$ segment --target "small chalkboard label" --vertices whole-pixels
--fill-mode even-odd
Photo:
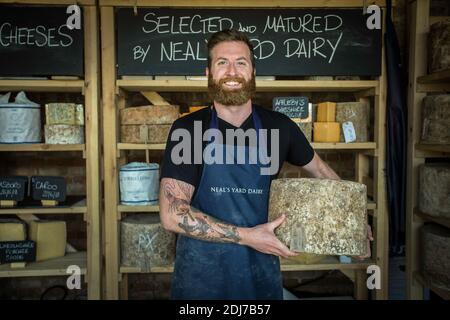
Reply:
[[[15,176],[0,176],[0,200],[5,200],[22,201],[25,196],[26,186],[28,179],[27,177]]]
[[[41,176],[31,176],[32,192],[32,198],[35,200],[54,200],[60,202],[65,201],[66,195],[66,182],[63,177]]]
[[[306,119],[310,117],[308,102],[308,97],[297,96],[299,97],[275,97],[273,100],[273,110],[282,113],[291,118],[295,118]]]
[[[30,262],[34,262],[36,259],[36,243],[33,241],[8,241],[4,242],[0,242],[0,263]]]

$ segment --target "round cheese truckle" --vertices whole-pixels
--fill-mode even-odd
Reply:
[[[306,178],[297,178],[293,179],[277,179],[272,181],[269,204],[269,221],[273,221],[284,213],[287,219],[275,230],[276,236],[293,251],[329,255],[352,255],[361,256],[366,254],[367,248],[367,192],[364,184],[349,181]]]

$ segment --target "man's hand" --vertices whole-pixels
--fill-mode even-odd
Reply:
[[[281,225],[285,219],[285,214],[274,220],[274,221],[259,225],[252,228],[243,228],[239,231],[242,238],[240,242],[241,244],[246,245],[254,249],[263,253],[279,256],[286,258],[297,255],[297,253],[291,251],[276,237],[274,233],[274,229]]]
[[[372,233],[371,227],[368,223],[367,228],[367,251],[366,255],[362,256],[357,256],[356,258],[359,260],[363,260],[371,257],[371,249],[370,242],[374,240]]]

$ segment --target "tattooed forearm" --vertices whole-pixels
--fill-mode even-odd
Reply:
[[[163,194],[167,205],[167,213],[171,216],[176,217],[175,222],[177,227],[187,235],[194,238],[219,242],[233,242],[238,243],[241,239],[237,227],[223,222],[205,214],[196,208],[190,205],[190,200],[195,189],[189,184],[171,179],[165,182],[161,185]]]

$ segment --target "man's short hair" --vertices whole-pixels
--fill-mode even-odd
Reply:
[[[248,47],[250,51],[250,56],[253,69],[255,68],[254,53],[253,46],[250,41],[246,34],[240,31],[233,29],[226,29],[215,33],[209,38],[207,46],[208,50],[208,67],[210,70],[212,61],[211,53],[213,48],[220,43],[228,41],[240,41],[245,43]]]

